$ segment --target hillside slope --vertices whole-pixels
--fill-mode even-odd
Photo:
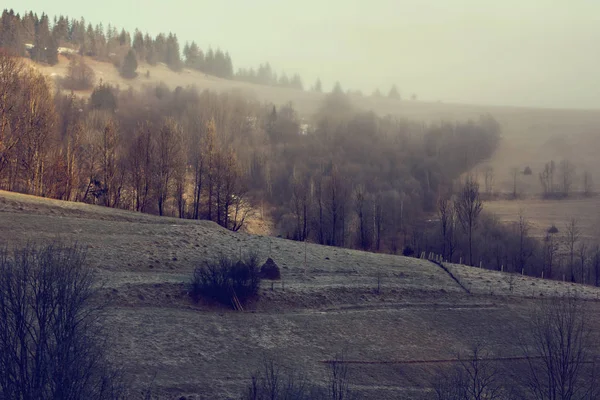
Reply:
[[[576,289],[599,310],[596,300],[600,293],[597,289],[516,276],[511,292],[506,274],[459,266],[448,266],[456,277],[473,294],[468,294],[441,268],[425,260],[360,252],[227,231],[210,222],[162,218],[82,204],[62,202],[0,191],[0,243],[12,245],[35,241],[76,241],[87,250],[89,263],[96,269],[104,284],[104,293],[110,301],[108,320],[114,333],[113,354],[137,386],[144,387],[156,374],[155,383],[164,399],[180,397],[210,399],[237,398],[264,356],[273,356],[283,364],[304,370],[313,381],[322,382],[327,367],[321,362],[343,351],[348,359],[369,363],[351,365],[352,389],[365,399],[425,398],[435,364],[382,364],[377,362],[452,359],[475,343],[484,343],[500,358],[521,354],[515,337],[525,330],[528,311],[537,299]],[[273,292],[267,284],[261,291],[260,300],[241,313],[194,304],[187,297],[185,284],[197,264],[224,254],[234,256],[256,250],[263,262],[270,254],[282,269],[283,284],[277,283]],[[381,294],[376,293],[378,276],[381,282]]]

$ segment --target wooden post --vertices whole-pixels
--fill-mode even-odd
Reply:
[[[522,268],[521,274],[524,275],[524,268]]]
[[[480,260],[479,268],[481,269],[482,267],[482,261]]]
[[[502,263],[501,268],[501,272],[503,272],[503,269],[504,267]]]
[[[462,257],[460,257],[459,260],[459,264],[462,265],[463,264],[462,261]]]

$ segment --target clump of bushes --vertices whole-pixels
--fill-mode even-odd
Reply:
[[[258,257],[252,253],[244,259],[236,262],[228,257],[222,256],[216,261],[206,261],[203,266],[196,269],[191,283],[190,294],[193,300],[197,303],[201,298],[206,300],[213,301],[226,305],[232,305],[234,294],[242,305],[257,295],[260,287],[260,273],[258,263]]]

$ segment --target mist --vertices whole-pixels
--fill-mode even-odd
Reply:
[[[301,75],[308,87],[319,77],[327,90],[340,80],[344,89],[360,90],[367,95],[378,89],[386,93],[393,83],[398,86],[404,99],[416,92],[420,99],[431,101],[561,108],[600,108],[600,93],[595,89],[600,81],[596,67],[600,61],[597,47],[600,37],[600,30],[595,17],[600,11],[600,3],[582,0],[561,4],[547,0],[525,3],[514,0],[497,3],[468,0],[428,1],[410,0],[340,1],[321,2],[308,0],[296,5],[268,0],[245,2],[226,1],[192,3],[176,0],[166,3],[151,0],[140,7],[137,2],[109,0],[100,3],[59,0],[50,3],[39,0],[26,0],[5,4],[19,12],[27,10],[54,15],[85,16],[92,23],[112,24],[133,31],[136,27],[151,34],[173,31],[183,43],[194,40],[203,47],[220,47],[229,51],[233,58],[235,69],[254,66],[269,60],[275,71]]]

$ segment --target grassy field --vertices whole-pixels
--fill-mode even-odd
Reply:
[[[549,227],[554,225],[562,232],[571,219],[576,220],[584,238],[590,240],[597,240],[600,236],[599,224],[600,220],[600,197],[596,196],[589,198],[559,200],[523,199],[489,201],[484,203],[484,210],[496,214],[502,222],[510,223],[518,221],[520,212],[530,221],[533,236],[540,237],[544,236]]]
[[[528,314],[539,299],[576,291],[589,300],[594,311],[600,311],[599,289],[515,276],[511,292],[508,274],[455,265],[449,265],[450,272],[472,293],[467,292],[437,265],[424,260],[340,249],[227,231],[210,222],[162,218],[82,204],[62,202],[0,191],[0,242],[9,246],[34,241],[76,241],[88,251],[88,261],[97,271],[104,285],[103,294],[110,302],[108,322],[114,335],[113,355],[131,377],[133,384],[143,387],[155,376],[155,384],[163,399],[218,399],[237,398],[264,356],[272,356],[284,365],[301,369],[314,381],[324,383],[326,368],[323,361],[343,351],[348,359],[372,363],[350,365],[352,389],[365,399],[421,399],[432,395],[428,390],[435,364],[382,364],[377,362],[453,359],[476,343],[484,343],[498,357],[520,356],[517,335],[525,336]],[[234,256],[255,250],[263,261],[270,255],[282,269],[283,284],[279,282],[272,291],[267,283],[261,290],[260,299],[241,312],[192,303],[186,293],[186,283],[196,265],[224,254]],[[381,279],[381,294],[376,293],[378,275]]]

